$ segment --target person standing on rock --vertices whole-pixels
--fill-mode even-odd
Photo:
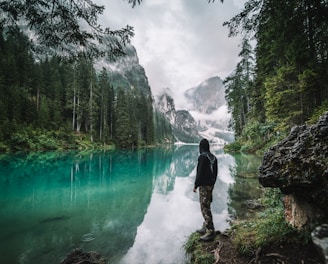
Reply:
[[[217,158],[210,152],[210,148],[209,143],[207,139],[202,139],[199,144],[199,152],[200,154],[198,158],[197,170],[195,182],[193,191],[197,193],[197,188],[199,188],[199,197],[201,210],[204,220],[202,228],[196,231],[202,235],[200,238],[203,241],[210,241],[214,240],[215,236],[215,232],[211,210],[212,196],[213,189],[217,178],[218,167],[217,166]]]

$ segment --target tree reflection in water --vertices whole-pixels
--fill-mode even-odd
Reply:
[[[192,191],[195,178],[198,154],[198,144],[130,151],[94,152],[89,153],[73,152],[54,152],[4,155],[0,159],[0,236],[0,249],[1,263],[59,263],[73,248],[80,247],[87,251],[94,250],[99,252],[111,263],[177,263],[184,261],[183,245],[189,235],[203,223],[197,195]],[[256,178],[243,177],[250,174],[255,176],[260,161],[252,156],[234,155],[225,154],[221,146],[212,146],[211,150],[218,157],[219,173],[217,183],[214,190],[212,209],[215,228],[222,231],[228,227],[229,212],[235,211],[238,217],[245,217],[243,202],[254,197],[258,191]],[[84,239],[87,234],[91,239]]]

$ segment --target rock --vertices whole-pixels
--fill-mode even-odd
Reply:
[[[298,215],[299,219],[293,224],[299,227],[312,227],[328,218],[328,122],[328,111],[319,120],[317,124],[309,126],[306,125],[294,127],[291,131],[288,137],[269,149],[264,155],[262,164],[260,168],[259,182],[265,187],[279,188],[284,194],[289,195],[289,206],[293,212],[289,214],[294,221],[293,216]]]
[[[315,244],[319,251],[324,261],[324,263],[328,264],[328,224],[324,224],[322,225],[317,227],[312,231],[311,235],[313,243]]]
[[[255,200],[247,200],[243,203],[247,206],[248,209],[254,210],[258,210],[263,208],[263,206],[259,201]]]
[[[305,201],[298,198],[297,196],[293,195],[286,195],[283,200],[284,204],[285,212],[285,220],[293,226],[295,227],[302,228],[307,228],[312,229],[316,222],[317,224],[317,219],[320,215],[320,211],[316,207],[309,203]]]
[[[74,249],[61,263],[62,264],[106,264],[106,259],[102,257],[99,253],[94,251],[86,252],[85,253],[82,249],[76,248],[78,249]]]

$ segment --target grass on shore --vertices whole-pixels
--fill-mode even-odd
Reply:
[[[293,227],[285,221],[283,206],[281,200],[281,195],[279,191],[275,189],[267,189],[260,200],[264,209],[256,213],[252,219],[246,220],[236,220],[229,229],[225,231],[232,245],[230,246],[236,252],[233,252],[241,257],[253,257],[258,249],[273,246],[277,246],[281,244],[305,245],[311,243],[310,233],[305,231],[301,231]],[[215,261],[213,250],[214,245],[205,247],[201,241],[199,241],[199,235],[196,233],[192,233],[184,245],[185,252],[190,256],[191,263],[195,264],[206,263],[214,263]],[[218,244],[219,242],[215,240],[211,243]],[[211,247],[211,250],[206,250]]]

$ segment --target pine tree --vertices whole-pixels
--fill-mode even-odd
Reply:
[[[112,85],[110,85],[109,88],[109,92],[107,101],[108,103],[108,107],[107,116],[109,131],[109,136],[110,140],[113,140],[114,136],[115,124],[115,118],[116,120],[115,113],[115,94],[114,89]]]
[[[89,92],[88,113],[88,122],[90,134],[91,141],[94,141],[95,130],[96,124],[98,121],[98,109],[97,100],[99,93],[98,95],[98,90],[95,71],[93,65],[92,61],[89,66],[90,68]]]
[[[91,70],[91,63],[85,59],[81,58],[77,64],[76,81],[76,131],[80,133],[82,125],[84,125],[84,131],[89,131],[89,121],[90,99],[90,83],[92,78],[90,68]]]
[[[70,121],[72,130],[75,131],[77,130],[77,124],[76,120],[77,116],[77,89],[78,91],[77,82],[77,63],[76,61],[72,63],[71,67],[68,67],[66,72],[68,76],[67,75],[68,79],[67,84],[65,92],[65,98],[66,104],[65,108],[68,114],[67,117]]]
[[[144,95],[142,91],[139,91],[138,95],[136,99],[137,122],[138,132],[138,141],[143,144],[147,144],[148,145],[153,143],[154,137],[154,133],[153,126],[154,128],[153,119],[153,112],[151,100],[150,100]]]
[[[127,111],[129,116],[129,139],[128,144],[129,148],[136,148],[138,145],[138,119],[140,116],[138,115],[137,104],[137,100],[136,96],[133,91],[127,91],[126,94]]]
[[[128,104],[127,97],[125,93],[122,88],[118,88],[117,98],[117,102],[115,112],[116,112],[115,117],[116,117],[115,124],[115,140],[117,144],[120,148],[129,148],[131,147],[132,139],[132,135],[130,129],[131,126],[130,121],[130,116],[128,110]]]
[[[107,71],[104,67],[99,75],[99,79],[98,84],[100,92],[99,101],[100,114],[99,123],[99,139],[104,142],[108,141],[106,140],[109,134],[108,119],[107,121],[108,115],[107,117],[108,109],[109,105],[108,107],[109,87],[109,80]]]
[[[253,83],[254,70],[252,50],[248,40],[244,38],[242,46],[242,51],[238,54],[241,58],[240,62],[237,65],[234,73],[225,79],[224,83],[226,87],[226,99],[233,118],[233,127],[237,136],[241,135],[241,133],[247,122],[247,118],[251,109],[250,102],[251,98],[250,93]]]
[[[38,127],[43,128],[47,128],[49,127],[50,117],[49,103],[46,101],[48,101],[46,97],[41,95],[40,100],[38,114],[38,124],[37,122]]]

